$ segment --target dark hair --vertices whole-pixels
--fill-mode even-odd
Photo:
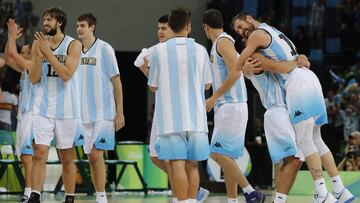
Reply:
[[[169,21],[169,15],[167,14],[162,16],[158,19],[158,23],[168,23]]]
[[[65,27],[67,22],[66,15],[62,9],[58,7],[52,7],[47,9],[46,9],[43,14],[43,17],[47,16],[45,15],[50,15],[51,17],[56,19],[61,24],[60,28],[63,33],[65,31]]]
[[[86,13],[84,14],[83,14],[77,17],[77,20],[78,22],[85,21],[88,23],[89,27],[93,25],[95,26],[94,31],[95,31],[97,20],[95,16],[91,13]]]
[[[245,21],[247,17],[247,16],[251,16],[252,18],[256,19],[254,16],[248,13],[241,13],[237,14],[236,16],[234,16],[230,25],[233,30],[235,20],[241,20]]]
[[[182,8],[178,8],[172,10],[169,16],[169,25],[172,30],[176,33],[178,33],[184,29],[191,21],[191,14],[190,10]]]
[[[222,15],[219,10],[214,9],[210,9],[206,11],[205,11],[203,15],[203,23],[211,27],[212,28],[223,28],[223,20]]]

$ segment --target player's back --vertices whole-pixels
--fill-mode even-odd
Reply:
[[[59,77],[46,58],[42,63],[42,71],[40,83],[38,87],[37,92],[34,103],[34,114],[41,115],[46,117],[57,118],[80,118],[80,79],[79,70],[77,69],[70,79],[65,82]],[[66,34],[62,41],[57,48],[53,50],[53,53],[60,63],[65,63],[68,52],[70,44],[75,40]]]
[[[163,134],[175,132],[189,131],[202,132],[207,132],[205,101],[204,90],[205,92],[205,84],[211,83],[210,61],[205,48],[197,43],[193,39],[185,38],[175,38],[160,44],[154,48],[152,57],[151,68],[154,67],[158,73],[158,89],[156,95],[156,110],[155,114],[161,114],[158,118],[159,131],[158,134]],[[149,76],[149,83],[153,79]]]

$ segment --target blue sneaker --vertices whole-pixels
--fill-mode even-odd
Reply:
[[[264,196],[261,192],[255,191],[254,191],[249,194],[248,193],[244,193],[245,199],[246,199],[246,203],[263,203],[265,200],[265,194]]]
[[[198,192],[197,195],[196,200],[200,203],[204,202],[205,200],[209,195],[209,191],[207,189],[200,187]]]

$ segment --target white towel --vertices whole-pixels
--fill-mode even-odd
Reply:
[[[149,62],[149,57],[151,53],[150,49],[144,48],[143,48],[141,52],[136,59],[134,63],[135,66],[138,67],[142,67],[140,66],[144,65],[145,61],[144,62],[145,57]]]

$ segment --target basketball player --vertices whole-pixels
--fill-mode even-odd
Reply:
[[[190,17],[190,12],[182,8],[172,9],[169,19],[169,24],[174,33],[174,38],[168,40],[155,46],[151,56],[150,71],[148,84],[151,90],[156,91],[155,115],[157,132],[158,138],[156,144],[157,155],[160,160],[169,160],[175,193],[179,203],[196,203],[196,198],[197,190],[199,186],[199,177],[197,165],[197,161],[206,160],[209,156],[209,144],[208,146],[205,100],[204,96],[205,86],[210,87],[211,83],[211,72],[209,59],[205,48],[187,37],[191,30]]]
[[[242,73],[236,67],[236,63],[238,55],[234,46],[234,39],[223,30],[223,22],[221,13],[214,9],[206,10],[203,16],[203,25],[207,38],[212,41],[212,48],[210,54],[211,63],[213,78],[213,94],[206,102],[207,111],[209,111],[214,107],[215,114],[214,119],[215,124],[212,139],[210,145],[211,156],[222,168],[224,172],[224,177],[228,198],[228,202],[238,202],[237,197],[237,184],[242,188],[247,202],[263,202],[265,197],[262,193],[254,190],[245,177],[234,160],[243,154],[245,133],[248,118],[247,97],[246,87]]]
[[[44,10],[43,18],[43,22],[45,33],[36,32],[32,50],[32,64],[29,70],[29,78],[32,83],[38,86],[35,98],[33,110],[34,148],[32,178],[32,191],[29,202],[33,203],[40,202],[40,192],[42,188],[45,177],[45,171],[49,148],[54,137],[62,165],[62,174],[65,190],[65,203],[74,202],[75,183],[76,175],[76,167],[73,161],[73,146],[82,144],[84,140],[82,133],[82,123],[80,119],[81,108],[80,107],[80,79],[77,69],[80,59],[81,43],[65,34],[66,18],[65,14],[60,8],[55,7]]]
[[[270,154],[272,161],[275,166],[275,172],[276,194],[273,201],[275,203],[281,203],[286,202],[288,194],[296,178],[297,172],[300,166],[300,160],[303,161],[302,153],[297,149],[294,130],[289,117],[285,101],[285,94],[284,90],[281,86],[273,73],[266,71],[260,74],[254,74],[254,67],[259,61],[249,59],[244,65],[242,69],[243,73],[250,79],[259,93],[261,101],[266,110],[264,117],[264,128]],[[262,61],[269,60],[260,54],[251,56],[256,57]],[[291,70],[296,67],[296,63],[292,66],[283,66],[283,69]],[[271,64],[262,62],[262,66],[268,66]],[[282,64],[278,64],[273,67],[281,67]]]
[[[156,126],[155,124],[156,122],[153,118],[153,121],[151,129],[150,141],[149,145],[150,157],[151,161],[158,167],[168,174],[169,174],[170,165],[169,165],[168,161],[164,160],[158,160],[155,148],[155,144],[157,137],[155,131],[156,133]],[[174,34],[168,24],[168,15],[163,15],[165,16],[161,16],[158,20],[158,30],[157,35],[158,33],[159,43],[164,42],[173,37]],[[152,52],[154,46],[147,49],[145,47],[134,62],[134,65],[140,69],[147,78],[149,74],[149,59]]]
[[[33,151],[32,146],[32,119],[33,97],[34,95],[33,88],[30,82],[28,74],[28,70],[31,65],[31,45],[24,45],[21,49],[20,55],[17,50],[16,42],[17,38],[21,36],[21,29],[18,29],[17,25],[13,19],[9,19],[7,24],[8,30],[8,40],[6,45],[4,55],[5,53],[6,62],[10,67],[17,71],[21,73],[20,83],[21,91],[19,96],[18,117],[17,115],[18,123],[17,121],[16,140],[16,153],[20,158],[25,170],[25,184],[24,193],[21,198],[20,202],[27,202],[31,192],[31,180],[32,158]]]
[[[286,103],[289,111],[291,122],[295,129],[297,144],[304,157],[312,176],[316,190],[314,197],[314,202],[350,202],[354,200],[354,196],[345,188],[340,177],[332,155],[328,148],[321,138],[320,129],[321,125],[327,123],[327,114],[321,87],[319,80],[313,72],[305,67],[300,68],[296,68],[289,72],[282,70],[269,69],[268,71],[280,73],[275,75],[281,86],[286,92]],[[291,61],[297,58],[298,54],[294,45],[285,35],[276,29],[266,24],[255,20],[251,15],[243,14],[239,14],[233,18],[233,27],[243,38],[247,39],[246,47],[241,54],[238,61],[238,68],[241,69],[246,59],[257,50],[267,57],[279,61]],[[332,195],[327,190],[322,173],[322,164],[332,180],[334,190]]]
[[[176,197],[175,190],[174,191],[170,172],[171,174],[170,166],[168,160],[159,160],[155,148],[155,144],[158,136],[156,134],[156,122],[155,117],[153,119],[150,136],[149,150],[150,152],[150,158],[153,163],[166,173],[167,173],[169,178],[173,197]],[[158,20],[158,38],[160,43],[165,42],[170,39],[175,35],[169,26],[168,21],[169,15],[163,15]],[[145,47],[135,61],[134,65],[140,69],[146,77],[148,77],[149,71],[149,59],[151,55],[154,46],[147,49]],[[209,191],[201,187],[200,187],[196,198],[199,203],[204,202],[209,195]],[[177,202],[176,198],[173,198],[173,202]],[[197,178],[193,180],[199,179]]]
[[[243,175],[234,160],[242,155],[244,144],[245,133],[247,118],[246,89],[243,76],[240,71],[236,66],[238,55],[234,46],[235,41],[231,36],[224,32],[222,16],[220,12],[214,9],[209,9],[204,14],[204,29],[208,38],[213,42],[211,53],[213,76],[214,76],[213,89],[213,94],[207,101],[207,109],[209,112],[215,105],[215,125],[214,132],[210,146],[211,153],[212,158],[220,164],[224,171],[225,175],[225,179],[228,195],[228,202],[237,202],[237,184],[239,184],[243,190],[247,202],[263,202],[265,197],[261,193],[254,190]],[[278,163],[284,159],[283,169],[280,174],[278,181],[281,185],[276,189],[288,193],[295,176],[300,163],[299,159],[293,158],[297,151],[295,144],[295,138],[291,132],[292,126],[289,124],[290,128],[274,135],[270,132],[266,132],[268,143],[271,156],[274,163]],[[279,63],[263,58],[262,65],[277,66],[296,67],[296,62],[287,62]],[[278,142],[272,141],[274,136],[281,136]],[[274,101],[269,101],[265,107],[271,107]],[[268,119],[265,115],[265,124]],[[276,92],[275,89],[269,93]],[[288,117],[286,113],[284,118]],[[286,130],[290,131],[289,134]],[[289,173],[284,172],[289,171]]]
[[[152,125],[150,135],[149,149],[150,157],[152,163],[162,170],[168,175],[169,179],[173,197],[172,202],[176,202],[176,196],[175,191],[173,188],[171,177],[171,172],[169,162],[166,160],[159,160],[155,149],[155,145],[157,137],[156,132],[156,125],[155,117],[153,117]],[[149,74],[149,62],[152,51],[154,46],[147,48],[143,48],[141,52],[138,56],[134,63],[134,65],[140,69],[147,78]],[[160,43],[164,42],[173,37],[174,34],[168,24],[168,19],[169,15],[163,15],[158,20],[158,32],[157,30],[158,38]]]
[[[168,24],[168,19],[169,15],[162,15],[158,20],[158,28],[157,32],[158,38],[160,43],[164,42],[173,37],[174,34]],[[143,48],[141,52],[138,56],[134,63],[134,65],[140,69],[147,78],[149,74],[149,61],[152,50],[154,46],[153,46],[149,48]],[[155,149],[151,149],[149,145],[150,155],[156,155]],[[158,166],[159,168],[163,167],[158,165],[155,162],[159,161],[157,158],[154,163],[152,158],[153,163]],[[157,157],[155,156],[150,156],[153,157]],[[156,141],[156,137],[155,140],[153,141]],[[162,161],[158,162],[159,163]]]
[[[80,68],[82,77],[82,89],[81,93],[82,103],[82,120],[84,124],[84,135],[85,139],[84,152],[88,154],[90,165],[92,179],[96,192],[96,202],[101,203],[107,203],[105,191],[105,179],[106,173],[104,159],[104,150],[113,150],[115,143],[115,133],[125,125],[123,111],[122,88],[118,66],[114,50],[108,43],[95,37],[96,24],[97,20],[95,16],[90,13],[86,13],[77,17],[77,34],[83,45]]]

